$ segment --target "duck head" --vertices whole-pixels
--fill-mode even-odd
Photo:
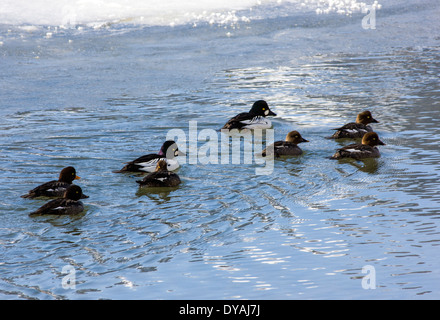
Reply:
[[[64,196],[64,198],[77,201],[81,199],[82,195],[82,188],[76,185],[70,185],[66,190]]]
[[[270,109],[266,101],[262,100],[257,100],[253,105],[250,111],[248,112],[257,115],[266,117],[267,116],[276,116],[276,114],[270,110]]]
[[[80,179],[80,177],[76,175],[76,171],[74,167],[70,166],[61,170],[59,177],[59,181],[61,182],[65,182],[71,184],[73,181],[74,180]]]
[[[160,171],[168,171],[167,164],[168,163],[164,160],[159,160],[157,163],[155,171],[157,172]]]
[[[178,148],[176,143],[172,140],[167,140],[162,146],[158,154],[162,156],[164,156],[169,159],[171,159],[180,155],[181,156],[185,154],[181,152],[180,152]]]
[[[378,121],[372,117],[372,115],[370,111],[363,111],[357,115],[356,122],[357,123],[363,124],[366,125],[370,123],[379,123],[379,121]]]
[[[378,134],[374,132],[369,132],[364,135],[362,139],[362,144],[371,146],[373,147],[379,145],[385,145],[379,138]]]
[[[298,131],[290,131],[286,136],[285,140],[288,142],[290,142],[296,144],[304,142],[309,142],[308,140],[304,139]]]

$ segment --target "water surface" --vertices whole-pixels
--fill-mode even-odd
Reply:
[[[361,28],[362,12],[317,14],[314,7],[299,9],[292,4],[268,5],[267,11],[238,11],[235,16],[251,18],[210,24],[199,20],[172,26],[117,23],[99,27],[82,24],[65,28],[26,22],[0,25],[0,104],[0,193],[0,298],[5,299],[435,299],[439,299],[440,270],[438,266],[440,197],[439,193],[440,45],[438,15],[440,7],[434,0],[422,5],[416,1],[405,4],[390,2],[377,11],[375,31]],[[273,175],[255,175],[256,164],[183,164],[177,172],[184,183],[176,190],[139,192],[135,175],[112,173],[126,162],[146,153],[157,152],[170,129],[189,130],[189,121],[197,121],[198,130],[219,128],[232,116],[247,109],[258,99],[266,99],[278,116],[272,119],[276,140],[283,139],[288,131],[297,130],[311,142],[302,144],[303,156],[276,160]],[[84,200],[86,212],[76,217],[28,217],[29,213],[45,203],[45,199],[27,200],[19,197],[40,183],[56,178],[62,167],[74,165],[82,179],[77,182],[90,197]],[[335,127],[354,120],[357,113],[368,108],[380,122],[373,126],[387,146],[380,146],[382,157],[364,162],[328,160],[337,148],[350,142],[325,139]],[[372,266],[376,273],[376,289],[362,287],[363,267]],[[75,270],[75,288],[62,287],[67,265]]]

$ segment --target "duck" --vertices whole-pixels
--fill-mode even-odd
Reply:
[[[50,201],[35,211],[29,214],[30,216],[39,215],[70,215],[82,213],[84,209],[84,205],[80,200],[82,196],[82,188],[76,185],[70,185],[66,190],[63,198],[58,198]]]
[[[301,148],[299,148],[297,144],[305,142],[309,142],[308,140],[304,139],[298,131],[290,131],[286,136],[285,141],[277,141],[267,148],[262,151],[262,156],[264,157],[267,155],[271,154],[273,145],[273,152],[276,157],[288,155],[296,156],[297,155],[301,155],[303,152]]]
[[[274,112],[270,110],[269,106],[265,100],[257,100],[253,105],[249,112],[243,112],[228,120],[226,124],[221,128],[230,130],[235,129],[241,130],[244,129],[266,129],[271,128],[272,124],[270,120],[265,118],[268,116],[277,116]]]
[[[147,154],[127,163],[121,170],[114,171],[115,173],[130,172],[146,172],[150,173],[155,171],[158,161],[162,159],[166,161],[169,171],[173,171],[179,168],[180,166],[179,162],[174,158],[180,155],[185,155],[181,152],[180,152],[175,141],[171,140],[166,140],[163,144],[158,154]]]
[[[141,180],[135,181],[142,187],[174,187],[178,186],[181,182],[179,176],[175,173],[168,171],[168,167],[165,160],[159,160],[156,166],[155,172],[151,173],[146,176]]]
[[[379,145],[385,145],[385,143],[380,140],[378,134],[375,132],[369,132],[364,135],[362,139],[362,143],[352,144],[346,146],[337,150],[335,154],[330,158],[335,159],[352,158],[357,160],[361,159],[370,158],[376,158],[380,157],[380,153],[377,147]]]
[[[73,166],[69,166],[62,169],[59,175],[59,179],[50,181],[40,185],[35,188],[31,190],[26,194],[21,196],[23,198],[52,197],[62,198],[64,195],[67,188],[72,185],[74,180],[78,180],[81,178],[76,174],[76,170]],[[83,194],[81,198],[87,198],[89,197]]]
[[[349,123],[339,128],[332,129],[337,130],[329,139],[336,139],[349,138],[351,139],[362,138],[364,134],[368,132],[372,132],[373,130],[371,126],[368,125],[371,123],[380,123],[375,119],[374,119],[370,111],[366,110],[366,111],[361,112],[357,115],[356,122]]]

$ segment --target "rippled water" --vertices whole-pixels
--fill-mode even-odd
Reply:
[[[63,30],[48,38],[44,27],[31,32],[8,26],[1,27],[0,191],[0,298],[5,299],[358,299],[439,299],[440,271],[437,258],[440,242],[440,152],[439,143],[440,101],[440,45],[437,3],[432,2],[429,10],[419,5],[384,7],[377,19],[377,30],[362,30],[358,16],[302,14],[250,21],[235,28],[212,25],[168,27],[120,26],[95,30]],[[219,129],[229,117],[248,109],[255,99],[266,99],[278,116],[272,119],[277,141],[294,128],[311,142],[302,144],[303,156],[276,160],[273,175],[255,175],[256,164],[185,164],[177,171],[184,183],[176,190],[141,192],[135,182],[137,176],[111,172],[140,155],[158,151],[169,129],[189,130],[189,121],[197,121],[198,129]],[[18,197],[39,184],[55,178],[62,167],[73,164],[82,178],[78,182],[90,199],[84,199],[85,213],[74,217],[31,217],[27,214],[46,202]],[[380,122],[373,126],[387,146],[380,146],[382,157],[362,162],[329,160],[335,149],[348,142],[324,139],[338,126],[354,120],[357,112],[368,108]],[[373,266],[376,277],[376,289],[363,289],[364,267]],[[67,265],[75,270],[75,288],[63,288]],[[417,22],[415,29],[401,22]]]

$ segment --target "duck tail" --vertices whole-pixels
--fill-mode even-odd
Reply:
[[[121,173],[128,172],[132,171],[132,167],[133,167],[131,163],[127,163],[127,165],[125,165],[122,169],[118,170],[114,170],[113,173]]]

